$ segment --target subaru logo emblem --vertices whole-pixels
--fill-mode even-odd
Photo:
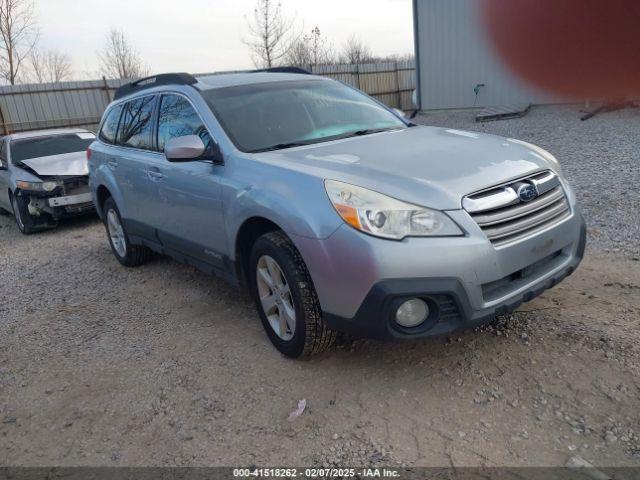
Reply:
[[[518,187],[517,192],[518,196],[522,202],[527,202],[531,201],[537,197],[538,193],[537,189],[534,185],[526,183],[528,184],[523,184]]]

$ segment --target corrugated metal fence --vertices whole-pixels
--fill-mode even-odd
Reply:
[[[415,89],[415,61],[404,61],[402,62],[389,62],[369,64],[353,65],[338,64],[334,65],[320,65],[309,69],[315,74],[337,79],[360,89],[389,106],[406,110],[414,109],[412,94]]]
[[[128,81],[122,80],[98,80],[88,81],[0,86],[0,135],[17,132],[49,128],[70,127],[82,127],[95,130],[104,110],[111,100],[116,89]],[[316,74],[340,80],[366,92],[389,106],[409,110],[413,108],[412,93],[415,88],[415,63],[411,61],[355,65],[322,65],[309,68]]]

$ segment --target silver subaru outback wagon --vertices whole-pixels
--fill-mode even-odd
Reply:
[[[339,332],[374,339],[412,340],[477,326],[518,307],[571,274],[581,261],[585,246],[585,226],[574,196],[556,159],[547,151],[519,140],[450,129],[419,126],[357,90],[329,79],[283,69],[199,77],[183,74],[158,75],[123,86],[104,114],[97,139],[88,150],[91,189],[114,255],[126,267],[142,265],[156,251],[250,289],[268,336],[279,351],[292,358],[329,348]]]

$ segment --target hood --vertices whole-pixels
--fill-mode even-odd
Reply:
[[[401,130],[386,132],[277,151],[254,154],[262,160],[281,165],[287,168],[326,178],[347,182],[377,191],[402,200],[437,209],[461,209],[461,198],[471,193],[536,171],[551,168],[549,162],[538,153],[520,142],[492,135],[433,127],[417,126]]]
[[[36,173],[41,176],[81,176],[88,175],[88,168],[85,151],[62,154],[35,158],[21,161],[21,163],[27,166]]]

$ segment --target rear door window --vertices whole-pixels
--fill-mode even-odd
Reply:
[[[101,129],[99,133],[99,138],[103,141],[111,144],[115,142],[120,115],[122,109],[122,105],[118,105],[111,109],[108,113],[104,121]]]
[[[118,132],[118,144],[133,148],[151,150],[153,141],[152,137],[153,129],[153,116],[156,96],[147,96],[130,101],[127,103],[124,109]]]

